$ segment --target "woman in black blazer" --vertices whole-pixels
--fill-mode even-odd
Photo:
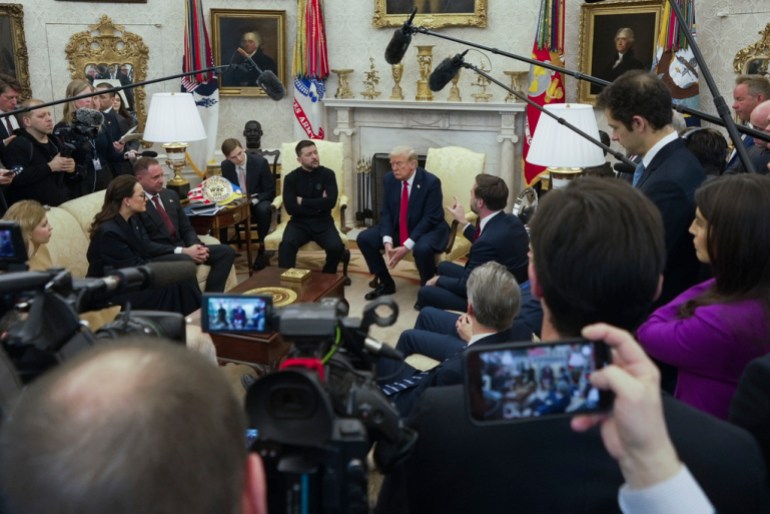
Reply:
[[[143,265],[153,260],[149,247],[150,241],[142,224],[134,215],[147,209],[144,191],[133,175],[121,175],[113,180],[107,188],[102,209],[95,217],[90,229],[90,242],[87,254],[89,265],[87,277],[101,277],[117,269]],[[186,315],[200,308],[201,293],[196,280],[191,279],[165,288],[125,293],[115,296],[113,301],[125,307],[128,302],[133,309],[157,310],[177,312]],[[182,255],[164,256],[163,260],[176,259],[189,261],[189,257]]]

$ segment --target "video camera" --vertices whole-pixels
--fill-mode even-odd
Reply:
[[[292,350],[277,372],[269,373],[255,382],[247,391],[246,404],[251,436],[250,448],[260,453],[267,469],[269,512],[341,513],[368,512],[366,456],[375,444],[374,458],[379,468],[386,471],[404,458],[416,441],[416,434],[402,423],[398,412],[379,388],[371,371],[376,360],[384,357],[402,360],[400,353],[368,336],[370,325],[391,326],[397,318],[398,306],[390,299],[382,298],[365,306],[362,320],[346,317],[348,305],[337,299],[325,299],[318,303],[293,305],[273,310],[266,306],[268,323],[265,330],[278,331],[284,339],[293,343]],[[214,316],[223,305],[223,295],[204,294],[202,316]],[[233,296],[233,303],[260,302],[263,297]],[[216,323],[203,320],[210,328]]]
[[[76,121],[69,125],[64,125],[54,129],[53,136],[59,141],[60,153],[62,157],[71,157],[76,151],[80,150],[86,152],[92,152],[91,143],[98,133],[99,127],[95,127]]]

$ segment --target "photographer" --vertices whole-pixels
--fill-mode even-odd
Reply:
[[[10,511],[18,514],[72,512],[87,513],[170,513],[200,514],[216,512],[266,514],[264,475],[259,455],[247,452],[243,437],[247,426],[244,411],[221,370],[195,353],[166,341],[148,338],[96,347],[61,365],[30,385],[4,426],[0,440],[0,482]]]
[[[122,160],[123,143],[117,142],[111,143],[106,132],[101,130],[104,117],[98,110],[99,105],[93,96],[68,102],[64,106],[64,117],[54,128],[54,133],[68,150],[75,161],[77,174],[75,180],[67,182],[70,198],[76,198],[106,188],[112,178],[109,160]],[[68,84],[65,95],[69,98],[95,91],[86,80],[76,79]]]
[[[74,160],[70,157],[63,157],[60,147],[52,136],[53,122],[50,108],[44,107],[23,112],[19,118],[22,127],[16,131],[17,137],[6,149],[4,153],[5,164],[10,168],[18,166],[22,168],[22,172],[16,176],[7,188],[6,196],[9,204],[26,199],[36,200],[44,205],[57,206],[69,199],[66,184],[71,180],[76,169]],[[32,107],[44,103],[37,99],[30,99],[23,103],[21,107]]]

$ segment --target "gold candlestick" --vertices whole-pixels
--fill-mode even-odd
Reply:
[[[417,82],[417,94],[414,100],[421,101],[433,101],[432,91],[430,90],[428,82],[429,76],[432,70],[432,49],[435,45],[417,45],[418,53],[417,57],[420,73],[420,78]]]
[[[331,69],[332,72],[338,75],[338,86],[334,97],[340,99],[344,99],[353,98],[354,95],[350,87],[349,80],[350,74],[355,70],[351,69]]]
[[[451,81],[452,85],[448,99],[448,101],[453,102],[461,102],[462,100],[460,93],[459,87],[457,85],[459,81],[461,70],[458,71]]]
[[[400,82],[402,78],[403,74],[403,64],[400,63],[392,65],[392,74],[394,81],[395,85],[393,86],[392,91],[390,98],[392,100],[404,100],[403,91],[400,86]]]
[[[525,91],[529,73],[528,71],[504,71],[504,74],[509,76],[511,82],[510,87],[521,94],[527,96]],[[509,92],[508,93],[504,100],[507,103],[517,102],[518,98],[513,93]]]

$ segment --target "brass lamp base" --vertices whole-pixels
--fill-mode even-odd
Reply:
[[[553,168],[550,167],[546,168],[546,172],[541,175],[543,182],[543,190],[556,189],[565,187],[569,181],[581,176],[583,172],[583,168]]]

